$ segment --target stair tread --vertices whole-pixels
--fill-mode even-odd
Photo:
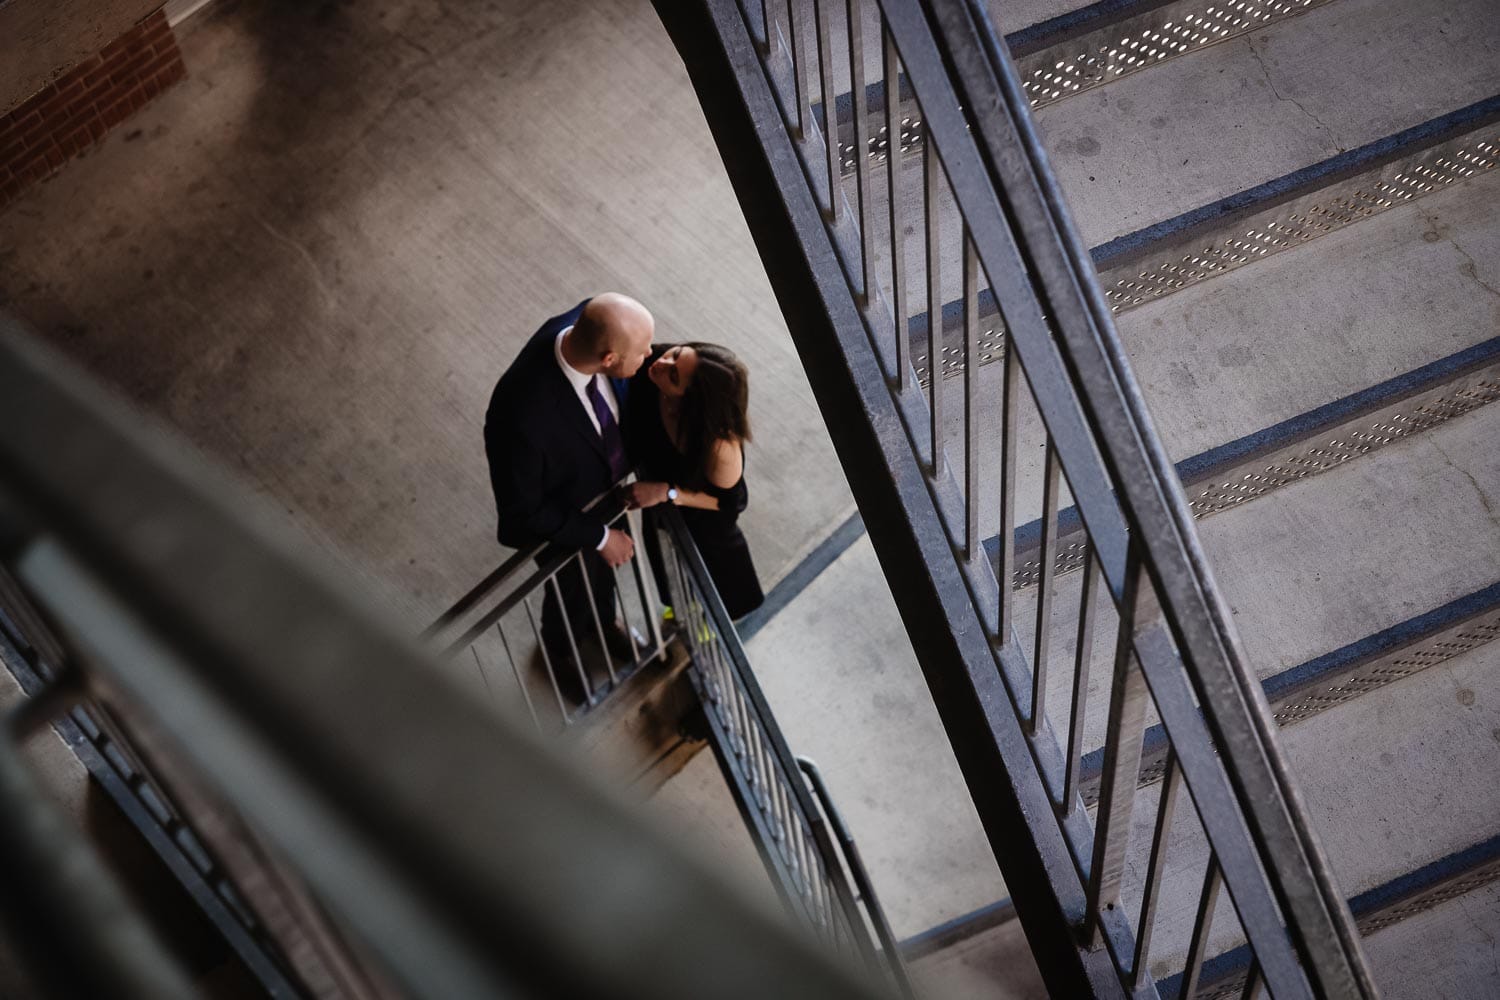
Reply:
[[[1488,0],[1456,0],[1442,9],[1390,0],[1339,0],[1193,54],[1166,62],[1037,112],[1037,122],[1053,169],[1086,244],[1094,246],[1398,132],[1500,92],[1500,24]],[[960,223],[951,199],[944,197],[941,215],[944,303],[960,298]],[[910,315],[925,313],[923,232],[919,224],[906,238]],[[921,219],[922,188],[920,159],[907,157],[902,202],[908,222]],[[889,227],[879,211],[871,227],[879,275],[889,270]],[[874,203],[885,204],[884,169],[871,171]],[[855,188],[852,174],[842,181],[852,206]],[[1361,72],[1361,67],[1379,65],[1379,74]]]
[[[1410,917],[1365,938],[1364,946],[1375,979],[1386,1000],[1474,997],[1479,984],[1500,982],[1500,963],[1497,959],[1496,939],[1500,937],[1500,882],[1493,882]]]
[[[1123,79],[1099,91],[1041,109],[1037,116],[1052,162],[1086,241],[1092,246],[1415,125],[1500,91],[1500,23],[1489,0],[1457,0],[1441,5],[1412,4],[1395,0],[1338,0],[1301,15]]]
[[[1500,785],[1491,779],[1500,763],[1500,657],[1494,647],[1481,647],[1427,672],[1421,683],[1389,686],[1281,732],[1281,742],[1341,891],[1349,898],[1494,835],[1496,817],[1500,815]],[[1206,843],[1185,799],[1179,800],[1162,888],[1162,902],[1153,939],[1152,973],[1160,977],[1181,969],[1207,854]],[[1123,899],[1127,913],[1137,913],[1155,814],[1156,786],[1138,795]],[[1221,954],[1243,942],[1227,899],[1220,897],[1209,954]]]
[[[1168,451],[1178,462],[1494,337],[1497,331],[1494,288],[1500,288],[1500,170],[1477,177],[1414,204],[1402,206],[1298,248],[1191,287],[1117,317],[1117,327]]]

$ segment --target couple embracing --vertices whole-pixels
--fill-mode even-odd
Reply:
[[[542,559],[559,552],[582,552],[557,575],[557,589],[547,588],[542,617],[542,638],[564,694],[582,702],[575,676],[570,636],[594,635],[596,611],[612,655],[634,660],[634,642],[616,614],[614,570],[634,556],[635,539],[585,507],[634,470],[639,479],[622,489],[627,506],[649,509],[665,503],[678,506],[731,617],[745,616],[764,599],[737,516],[745,509],[744,444],[750,440],[747,369],[728,349],[708,343],[653,344],[655,320],[642,304],[624,295],[605,292],[546,322],[531,338],[495,388],[486,417],[485,444],[498,515],[498,542],[518,550],[546,543]],[[659,589],[667,594],[659,558],[651,551]]]

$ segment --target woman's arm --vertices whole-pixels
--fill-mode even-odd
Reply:
[[[711,484],[721,489],[731,489],[738,484],[743,472],[743,453],[738,440],[719,440],[710,454],[707,478]],[[630,507],[649,507],[667,501],[670,484],[659,482],[638,482],[626,487],[626,501]],[[679,488],[675,503],[679,506],[708,510],[720,510],[719,497],[709,493]]]

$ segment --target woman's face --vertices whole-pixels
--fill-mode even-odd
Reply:
[[[667,351],[650,366],[647,374],[663,395],[669,398],[681,398],[690,384],[699,360],[697,353],[691,346],[679,345]]]

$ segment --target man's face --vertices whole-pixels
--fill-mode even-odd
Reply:
[[[629,378],[638,371],[651,349],[653,330],[650,324],[641,324],[619,334],[610,353],[606,355],[604,373],[611,378]]]

